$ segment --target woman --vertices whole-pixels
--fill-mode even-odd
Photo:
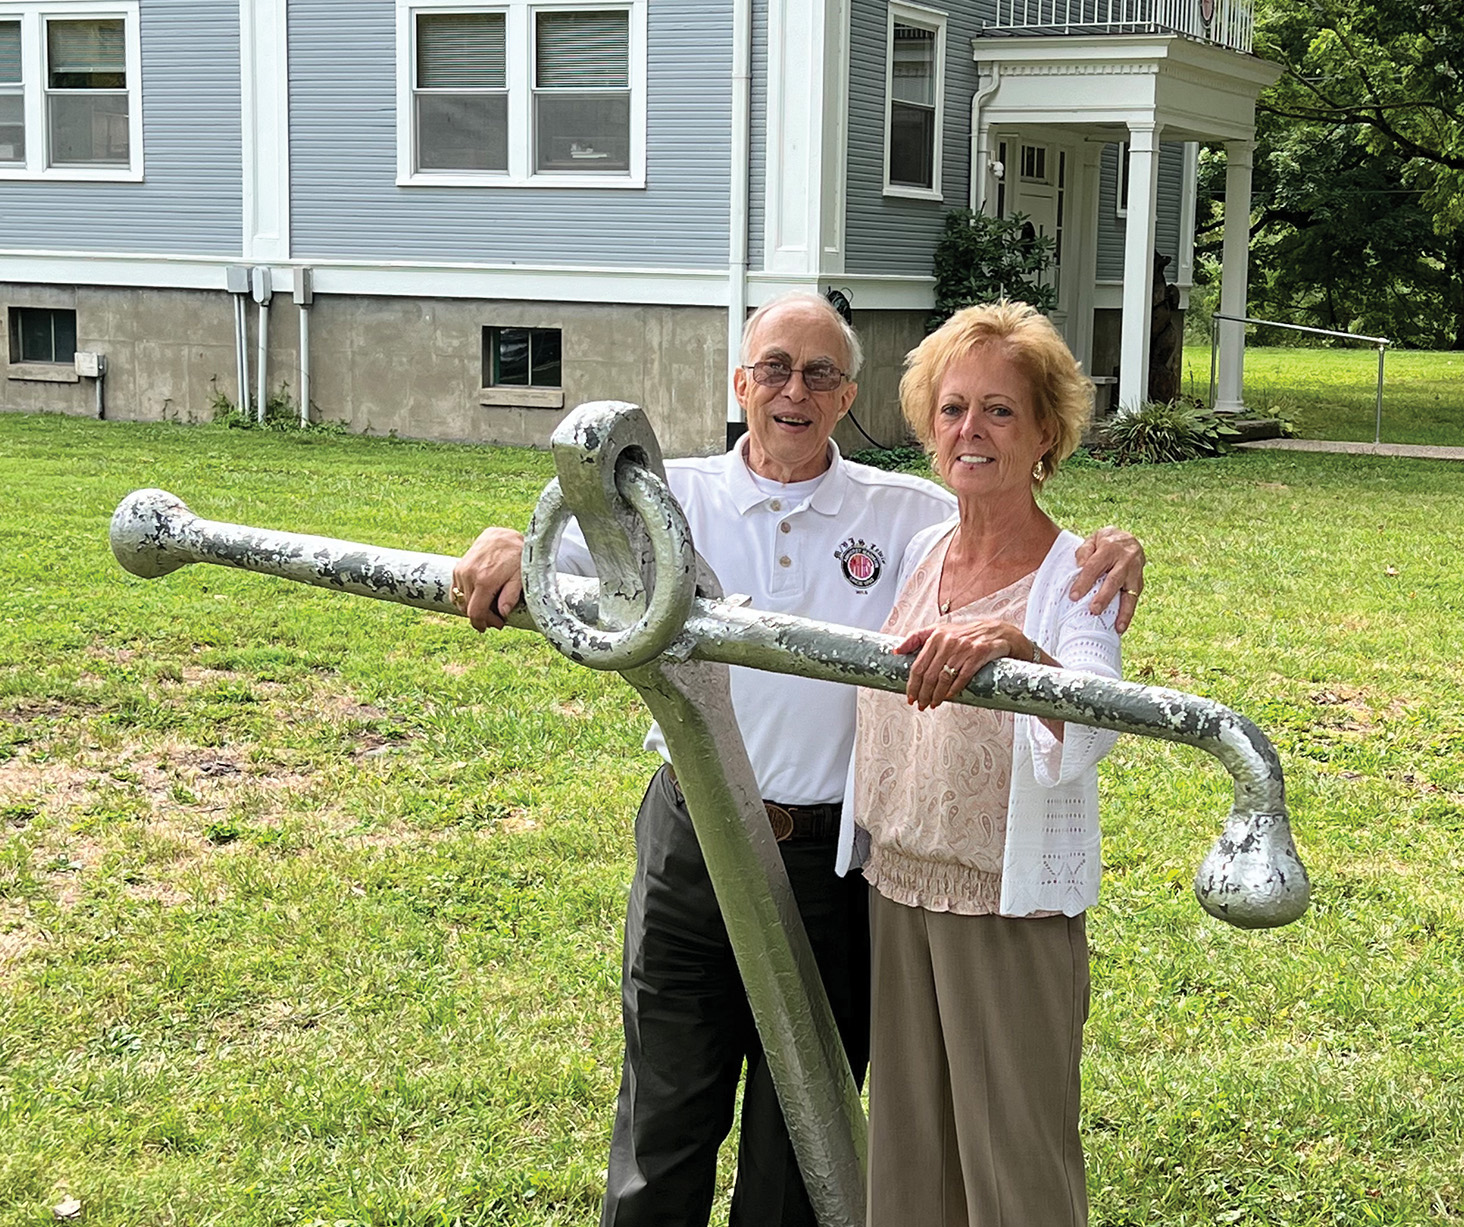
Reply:
[[[906,697],[862,690],[843,858],[847,863],[857,821],[871,893],[872,1017],[869,1222],[877,1227],[970,1223],[975,1227],[1071,1227],[1088,1221],[1083,1162],[1078,1132],[1079,1060],[1089,987],[1084,910],[1096,900],[1100,868],[1095,765],[1113,743],[1113,733],[959,705],[942,705],[992,659],[1008,657],[1117,677],[1120,645],[1111,610],[1100,616],[1068,598],[1078,537],[1057,528],[1034,494],[1076,446],[1092,405],[1092,387],[1048,320],[1023,304],[1003,303],[963,309],[911,353],[901,387],[902,410],[958,500],[958,517],[913,539],[901,567],[902,591],[884,629],[903,638],[894,651],[915,655]]]

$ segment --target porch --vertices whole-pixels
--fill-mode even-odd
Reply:
[[[1119,376],[1111,398],[1116,408],[1141,403],[1147,396],[1161,141],[1188,144],[1190,164],[1198,142],[1223,142],[1228,160],[1221,310],[1227,314],[1245,314],[1255,96],[1281,74],[1276,66],[1188,32],[1108,33],[1117,23],[1186,22],[1205,0],[1004,0],[998,21],[972,43],[982,82],[972,101],[971,208],[995,213],[1000,193],[1005,211],[1036,213],[1011,193],[1029,190],[1025,165],[1013,176],[998,154],[1018,134],[1017,148],[1045,143],[1071,152],[1063,267],[1066,290],[1058,319],[1075,354],[1092,370],[1095,309],[1101,305],[1096,269],[1098,157],[1103,146],[1115,143],[1128,152],[1120,173],[1125,185],[1121,287]],[[1226,324],[1221,333],[1217,409],[1241,411],[1243,328]],[[1193,231],[1192,191],[1180,227]],[[1222,33],[1215,17],[1200,32]]]

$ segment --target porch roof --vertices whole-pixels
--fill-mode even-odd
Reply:
[[[1157,126],[1166,141],[1233,141],[1254,139],[1254,105],[1258,93],[1278,79],[1283,69],[1256,56],[1229,50],[1176,34],[1090,35],[1079,36],[985,37],[973,39],[973,57],[982,72],[982,86],[977,96],[983,126],[1055,125],[1096,140],[1126,140],[1129,124]]]

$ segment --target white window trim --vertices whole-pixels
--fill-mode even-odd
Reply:
[[[25,165],[0,164],[0,180],[140,182],[144,177],[139,0],[119,0],[115,3],[99,3],[95,0],[0,0],[0,20],[19,20],[21,25],[21,49],[26,145]],[[75,20],[96,18],[124,20],[130,159],[128,167],[51,167],[47,165],[49,154],[49,126],[45,106],[44,24],[47,19]]]
[[[884,149],[883,196],[943,202],[943,149],[945,98],[945,73],[947,14],[938,10],[905,3],[891,3],[888,9],[885,66]],[[932,189],[890,183],[890,148],[893,93],[894,27],[897,22],[935,31],[935,107],[933,143]]]
[[[396,0],[396,52],[397,186],[555,188],[591,190],[644,188],[646,175],[647,0],[501,0],[497,3],[466,4],[461,0]],[[534,13],[555,10],[625,11],[629,14],[630,168],[626,174],[535,173],[533,169],[532,126],[532,38]],[[415,15],[421,13],[501,13],[505,15],[508,145],[508,172],[420,172],[415,170],[413,106]]]

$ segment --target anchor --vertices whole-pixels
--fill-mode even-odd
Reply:
[[[722,912],[814,1211],[823,1227],[860,1227],[864,1221],[865,1117],[732,710],[727,667],[732,664],[903,693],[912,659],[892,654],[895,637],[749,608],[745,597],[724,596],[713,574],[696,553],[683,511],[667,489],[660,445],[639,406],[607,401],[580,405],[550,438],[558,477],[545,488],[526,532],[523,559],[524,599],[507,623],[540,632],[563,654],[586,667],[617,671],[639,692],[662,729]],[[953,701],[1190,744],[1215,756],[1234,780],[1234,803],[1222,831],[1196,871],[1194,891],[1206,913],[1243,929],[1278,927],[1299,918],[1309,905],[1309,881],[1291,837],[1279,757],[1261,729],[1227,707],[1194,695],[1003,658],[985,666]],[[204,520],[165,490],[137,490],[119,504],[111,523],[111,548],[124,569],[143,578],[158,578],[192,562],[208,562],[460,617],[449,596],[455,558]],[[577,519],[596,565],[597,580],[557,574],[553,562],[569,518]]]

